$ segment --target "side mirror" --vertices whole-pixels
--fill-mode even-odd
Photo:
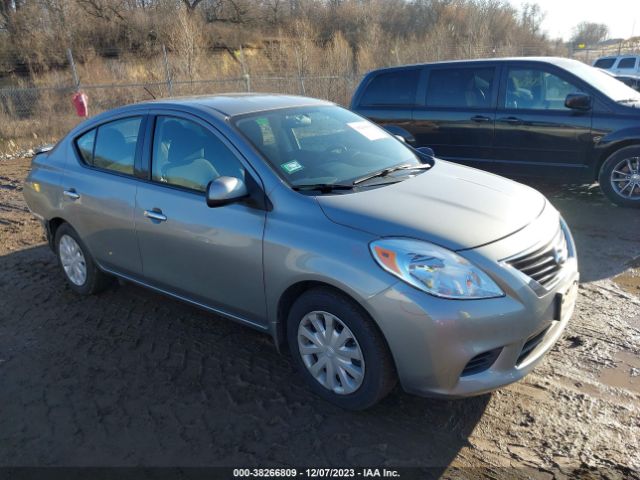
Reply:
[[[565,100],[565,107],[570,109],[582,111],[586,111],[591,109],[591,98],[589,95],[582,93],[572,93],[568,94]]]
[[[206,191],[206,201],[208,206],[212,208],[226,205],[237,201],[248,196],[248,191],[244,181],[238,178],[225,176],[221,176],[208,183]]]
[[[433,149],[429,147],[419,147],[415,149],[420,153],[430,157],[435,157],[435,153]]]

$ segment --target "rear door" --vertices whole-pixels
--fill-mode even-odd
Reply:
[[[448,64],[430,66],[426,71],[425,86],[413,114],[412,130],[418,146],[431,147],[438,157],[482,168],[491,168],[493,156],[493,142],[496,100],[498,89],[498,65],[489,63],[479,63],[462,65]]]
[[[115,119],[84,132],[74,139],[70,159],[63,181],[63,213],[83,240],[94,258],[104,268],[128,275],[139,275],[142,269],[133,220],[137,182],[136,175],[141,153],[142,140],[146,119],[145,115],[131,114],[125,117]]]
[[[550,175],[571,177],[583,175],[592,146],[591,129],[591,111],[576,111],[564,106],[566,96],[571,93],[583,93],[592,94],[582,82],[565,71],[552,65],[537,63],[515,63],[504,66],[496,118],[495,139],[495,158],[502,163],[506,175],[546,177]]]

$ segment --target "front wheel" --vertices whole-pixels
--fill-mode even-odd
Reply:
[[[614,203],[623,207],[631,207],[640,208],[640,146],[631,146],[620,149],[607,158],[600,170],[599,179],[600,186],[604,194]]]
[[[328,289],[314,289],[304,293],[293,305],[288,315],[288,342],[296,367],[312,390],[325,399],[345,409],[360,410],[372,406],[389,393],[396,383],[396,375],[392,359],[386,343],[381,333],[362,309],[346,296]]]

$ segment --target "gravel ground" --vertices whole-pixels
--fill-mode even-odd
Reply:
[[[540,187],[566,218],[577,241],[582,276],[576,313],[560,341],[534,372],[522,381],[489,395],[453,401],[417,398],[398,391],[367,412],[347,413],[313,396],[299,381],[288,358],[277,354],[267,336],[132,285],[118,286],[96,297],[79,298],[66,287],[37,221],[31,217],[22,198],[22,183],[29,169],[29,158],[0,158],[0,465],[5,466],[371,466],[405,466],[436,467],[435,473],[504,476],[640,478],[640,212],[613,207],[593,188]]]

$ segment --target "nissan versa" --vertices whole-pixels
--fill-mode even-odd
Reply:
[[[364,118],[330,103],[302,97],[270,95],[230,95],[161,101],[127,106],[97,116],[76,127],[52,149],[36,155],[24,192],[31,211],[42,221],[70,288],[80,294],[97,293],[115,277],[134,282],[270,333],[279,349],[288,348],[300,373],[317,394],[345,408],[363,409],[382,399],[399,380],[405,391],[420,395],[458,397],[479,394],[516,381],[532,370],[561,334],[574,309],[578,276],[576,254],[571,234],[558,212],[535,190],[495,175],[435,158],[426,150],[415,150]]]

